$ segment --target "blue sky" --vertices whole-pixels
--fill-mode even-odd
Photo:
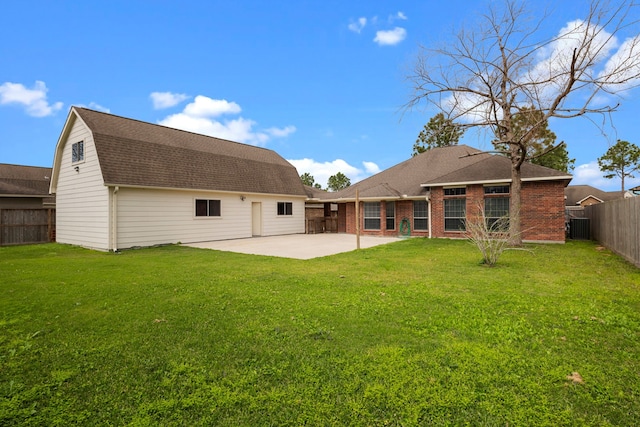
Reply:
[[[463,22],[472,21],[484,2],[450,0],[446,2],[422,1],[185,1],[22,1],[3,4],[0,31],[0,163],[52,166],[54,148],[71,105],[80,105],[135,119],[174,126],[273,149],[295,165],[300,173],[309,172],[324,186],[328,177],[341,170],[354,182],[409,158],[418,133],[436,111],[424,108],[403,111],[412,91],[407,79],[420,44],[429,47],[446,40]],[[573,184],[590,184],[606,190],[619,190],[619,180],[604,180],[595,162],[618,137],[640,145],[637,130],[640,89],[621,95],[619,108],[601,130],[602,117],[551,121],[550,127],[568,146],[570,156],[576,159]],[[552,11],[540,30],[554,36],[568,22],[585,16],[585,1],[531,3],[536,13],[547,7]],[[483,149],[490,149],[489,136],[469,131],[462,142]],[[640,179],[627,180],[627,187],[640,184]]]

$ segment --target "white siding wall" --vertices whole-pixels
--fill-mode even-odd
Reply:
[[[262,201],[262,209],[263,213],[262,222],[262,235],[266,236],[292,234],[305,232],[305,204],[304,199],[289,199],[282,197],[267,196],[262,199],[252,201]],[[277,202],[292,202],[292,216],[281,216],[277,215]]]
[[[61,243],[73,244],[91,248],[105,250],[109,250],[109,198],[108,189],[104,186],[92,136],[81,120],[76,119],[63,146],[56,192],[56,240]],[[84,140],[84,161],[76,164],[72,164],[72,144]],[[78,173],[73,167],[79,166]]]
[[[121,187],[117,194],[117,223],[118,249],[125,249],[130,247],[182,242],[187,243],[252,237],[251,202],[262,202],[263,216],[263,235],[304,233],[304,201],[260,196],[247,195],[246,199],[242,201],[239,194],[169,190],[135,189]],[[195,199],[214,199],[221,200],[221,217],[195,217]],[[294,215],[287,217],[277,217],[277,201],[292,201]]]

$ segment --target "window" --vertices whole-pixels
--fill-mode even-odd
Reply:
[[[485,205],[484,212],[487,223],[487,229],[495,231],[502,231],[509,226],[508,218],[509,212],[509,203],[510,201],[508,197],[490,197],[485,199]]]
[[[509,185],[499,185],[495,186],[485,186],[484,189],[484,194],[509,194]]]
[[[364,230],[379,230],[381,225],[380,216],[380,203],[376,202],[364,202]]]
[[[495,231],[503,231],[510,226],[508,221],[510,200],[508,196],[510,192],[510,188],[509,184],[504,184],[500,185],[484,186],[485,200],[485,204],[484,213],[487,224],[487,229]]]
[[[195,199],[195,213],[196,217],[221,217],[221,200],[217,200]]]
[[[428,230],[428,204],[426,200],[418,200],[413,202],[413,212],[414,224],[413,226],[414,230]]]
[[[445,188],[444,193],[445,197],[444,202],[444,209],[445,231],[466,231],[466,226],[465,222],[466,214],[466,197],[462,197],[466,195],[466,187],[456,187],[454,188]]]
[[[386,229],[389,230],[394,230],[395,228],[395,202],[386,202]]]
[[[76,163],[84,160],[84,145],[83,141],[79,141],[81,142],[73,143],[72,146],[72,163]]]
[[[444,195],[447,196],[462,196],[466,195],[466,187],[457,187],[453,188],[445,188],[444,191]]]
[[[280,216],[291,216],[292,214],[292,202],[278,202],[277,205],[277,215]]]

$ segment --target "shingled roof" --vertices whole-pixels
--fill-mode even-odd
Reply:
[[[615,191],[607,192],[589,185],[574,185],[565,187],[565,206],[576,206],[589,197],[593,197],[602,202],[625,198],[625,193],[621,191]]]
[[[474,183],[511,182],[510,160],[504,156],[492,155],[466,145],[456,145],[431,149],[342,190],[334,193],[326,193],[325,200],[355,199],[356,188],[359,192],[359,197],[363,199],[376,199],[415,198],[425,196],[429,186],[460,185]],[[568,174],[553,169],[526,163],[521,168],[523,181],[532,180],[563,180],[568,183],[571,178]]]
[[[0,195],[7,196],[36,196],[49,197],[49,186],[52,169],[43,167],[17,165],[9,164],[0,164]]]
[[[328,193],[328,198],[335,198],[350,199],[355,198],[356,189],[359,189],[359,198],[376,198],[421,197],[425,195],[426,191],[420,184],[447,174],[459,168],[471,165],[491,156],[476,149],[465,145],[457,145],[448,147],[431,149],[346,188],[336,193]]]
[[[304,188],[295,168],[281,156],[271,150],[194,133],[73,106],[72,110],[88,127],[92,133],[105,185],[111,185],[223,191],[305,196]]]
[[[507,157],[499,155],[492,155],[474,164],[462,167],[450,173],[422,183],[423,186],[443,186],[476,183],[511,182],[511,161]],[[568,173],[526,162],[521,165],[521,177],[523,182],[539,180],[563,180],[568,183],[572,177]]]

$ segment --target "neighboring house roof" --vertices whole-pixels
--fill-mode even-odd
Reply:
[[[618,191],[607,192],[588,185],[573,185],[565,187],[565,206],[575,206],[580,204],[591,197],[601,202],[609,201],[624,198],[626,192]]]
[[[105,185],[111,185],[239,192],[306,196],[303,185],[294,166],[272,150],[203,135],[77,107],[72,107],[66,128],[76,115],[85,123],[92,133]],[[66,137],[64,129],[60,141]]]
[[[0,197],[38,197],[49,198],[49,187],[52,170],[51,168],[8,164],[0,164]]]
[[[355,198],[356,188],[359,192],[359,197],[363,199],[404,198],[416,198],[426,196],[429,186],[465,185],[474,183],[511,182],[511,161],[505,156],[493,155],[465,145],[456,145],[431,149],[355,184],[336,193],[327,193],[326,199],[334,200]],[[569,183],[571,176],[563,172],[525,162],[521,168],[523,181],[544,180],[562,180]]]

